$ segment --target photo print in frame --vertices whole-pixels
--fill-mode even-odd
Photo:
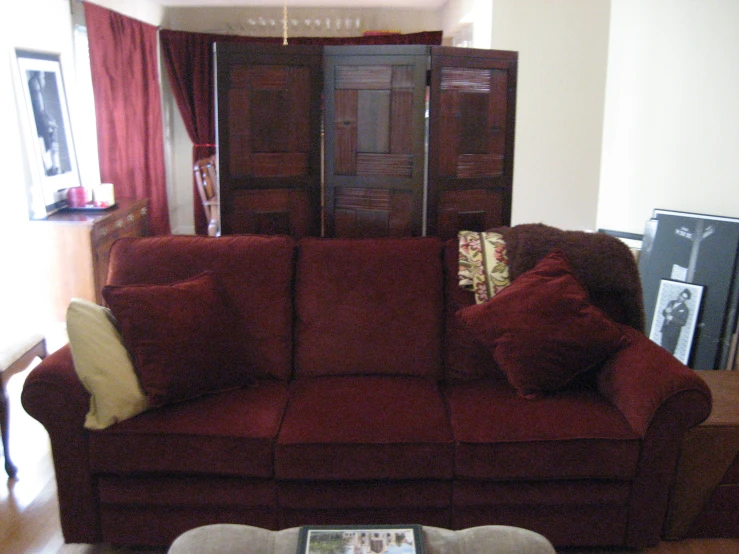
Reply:
[[[79,185],[79,179],[76,154],[71,128],[67,101],[59,54],[47,53],[16,49],[16,56],[19,72],[19,97],[25,109],[21,115],[24,141],[32,167],[33,184],[29,196],[29,214],[32,219],[44,218],[66,205],[66,191],[70,187]]]
[[[298,544],[298,554],[423,554],[423,539],[421,526],[416,524],[406,525],[343,526],[304,526],[300,528]]]
[[[656,304],[662,279],[666,279],[703,286],[702,307],[696,327],[689,366],[695,369],[726,369],[733,367],[739,293],[739,218],[655,209],[652,218],[646,223],[643,243],[639,258],[639,271],[642,284],[645,314],[648,327],[657,313]]]
[[[665,279],[662,279],[660,285],[650,331],[649,338],[667,350],[683,363],[687,365],[689,361],[703,294],[703,286]]]

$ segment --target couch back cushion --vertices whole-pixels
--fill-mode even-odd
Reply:
[[[296,376],[380,375],[411,376],[439,378],[441,374],[441,344],[443,328],[443,294],[442,243],[438,238],[339,239],[304,238],[299,242],[296,278]]]
[[[226,300],[234,314],[235,338],[230,353],[238,366],[252,375],[288,380],[292,371],[292,354],[293,314],[292,293],[295,243],[290,237],[244,236],[214,237],[176,236],[118,239],[111,250],[108,284],[115,285],[150,284],[169,284],[184,280],[209,270],[213,272],[224,292]],[[212,337],[202,336],[199,340],[206,344]]]

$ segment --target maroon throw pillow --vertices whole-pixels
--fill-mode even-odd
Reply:
[[[626,340],[618,325],[590,302],[588,293],[575,275],[567,257],[561,250],[553,250],[532,269],[522,274],[508,287],[486,302],[460,309],[456,315],[474,337],[489,348],[496,362],[505,373],[509,382],[523,396],[532,398],[562,389],[576,377],[604,361],[624,344]]]
[[[124,344],[129,352],[142,388],[147,396],[150,406],[154,407],[216,391],[249,384],[251,375],[232,361],[240,358],[235,351],[238,342],[234,340],[235,314],[227,304],[225,295],[212,272],[206,272],[193,278],[178,283],[162,285],[108,285],[103,288],[103,297],[119,324]]]

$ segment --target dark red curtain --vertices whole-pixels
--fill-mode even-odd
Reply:
[[[84,3],[89,43],[92,78],[96,112],[101,181],[114,183],[116,196],[120,198],[149,198],[151,230],[155,234],[168,234],[170,230],[167,199],[160,89],[158,82],[158,61],[157,28],[88,2]]]
[[[282,37],[255,37],[160,30],[160,39],[163,57],[169,76],[174,95],[188,133],[194,145],[193,161],[215,152],[215,128],[213,46],[214,42],[282,43]],[[441,45],[442,31],[431,31],[418,33],[346,37],[297,37],[288,39],[290,44],[336,45],[367,44],[416,44]],[[207,223],[201,202],[195,202],[194,211],[195,229],[197,234],[207,234]],[[195,190],[194,197],[199,198]]]

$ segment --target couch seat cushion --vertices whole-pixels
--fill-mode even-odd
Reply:
[[[576,387],[533,401],[522,398],[509,383],[494,380],[479,381],[445,386],[444,393],[447,399],[456,446],[455,459],[455,476],[462,478],[508,479],[629,479],[634,476],[640,449],[640,440],[620,412],[597,392],[584,387]]]
[[[148,411],[133,418],[90,434],[90,464],[94,473],[111,473],[154,472],[234,475],[254,477],[272,477],[274,445],[287,400],[287,383],[264,380],[248,388],[218,393]]]
[[[300,241],[296,277],[296,377],[311,377],[337,375],[406,375],[420,377],[440,377],[442,368],[441,353],[443,318],[443,296],[442,243],[437,238],[416,238],[343,240],[306,238]]]
[[[442,397],[435,381],[420,378],[382,377],[362,377],[297,378],[290,386],[289,402],[276,447],[275,472],[277,479],[308,479],[331,480],[360,479],[420,479],[451,478],[453,468],[453,442]]]

